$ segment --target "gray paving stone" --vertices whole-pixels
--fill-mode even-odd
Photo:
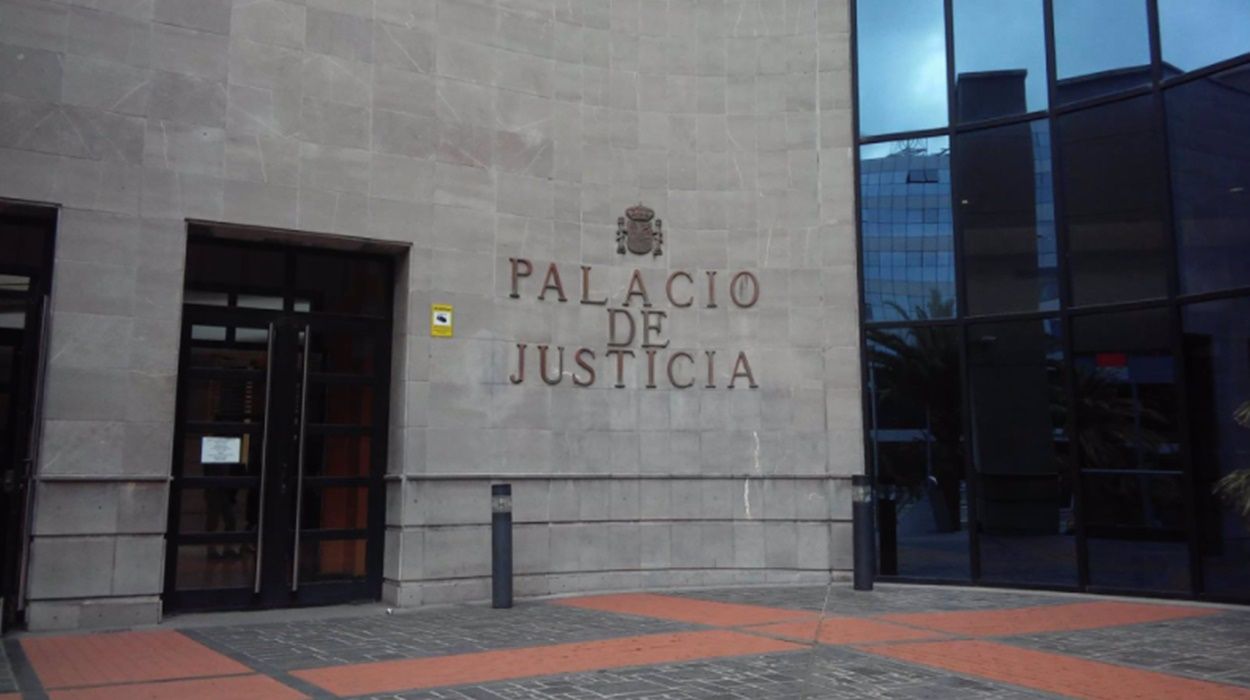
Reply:
[[[792,652],[628,668],[371,696],[371,700],[534,700],[538,698],[660,700],[790,700],[796,698],[1044,698],[1056,696],[878,657],[849,648],[820,646]],[[382,615],[377,613],[276,623],[194,627],[184,633],[254,668],[320,698],[325,693],[289,675],[295,669],[385,660],[457,654],[697,629],[701,626],[536,602],[502,612],[478,605]],[[1205,617],[1094,630],[1011,637],[998,642],[1221,683],[1250,686],[1250,667],[1243,658],[1250,643],[1250,611],[1224,610]],[[770,587],[697,590],[676,594],[696,599],[825,611],[830,615],[872,616],[900,612],[982,610],[1087,602],[1098,598],[1025,592],[910,586],[878,586],[873,592],[856,592],[842,581],[832,586]]]
[[[535,603],[518,605],[510,610],[496,610],[483,606],[460,606],[438,610],[311,621],[198,628],[183,633],[256,669],[272,674],[296,669],[404,658],[480,652],[485,650],[575,642],[694,629],[694,626],[646,618],[614,615],[557,605]]]
[[[1088,659],[1138,667],[1165,673],[1211,681],[1250,686],[1250,612],[1230,611],[1211,616],[1092,630],[1013,637],[1005,641],[1037,649],[1074,655]]]
[[[16,692],[19,688],[9,657],[2,644],[0,647],[0,692]]]
[[[835,582],[826,601],[826,586],[729,588],[702,590],[677,594],[706,600],[818,611],[824,606],[828,615],[875,615],[940,610],[970,610],[1062,604],[1088,599],[1043,594],[1010,592],[999,590],[978,590],[908,586],[904,587],[878,586],[872,591],[854,592],[848,582]]]
[[[548,678],[368,697],[372,700],[480,700],[484,699],[531,700],[546,698],[598,700],[604,698],[639,700],[768,700],[880,698],[988,698],[1016,700],[1053,697],[990,682],[974,680],[868,656],[844,649],[821,648],[811,651],[584,673]]]

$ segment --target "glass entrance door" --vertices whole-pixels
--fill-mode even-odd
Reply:
[[[233,244],[192,242],[188,259],[188,287],[184,311],[178,418],[170,524],[170,550],[166,578],[166,607],[172,610],[291,606],[376,598],[380,597],[384,495],[381,478],[384,471],[389,322],[385,317],[324,311],[328,298],[351,294],[356,284],[334,289],[335,277],[303,276],[325,287],[321,292],[296,284],[308,259],[317,263],[320,253],[247,247],[237,249],[245,270],[278,272],[276,285],[267,286],[254,279],[232,291],[199,280],[204,269],[191,261],[197,254],[220,262]],[[377,290],[389,288],[389,279],[382,279]],[[377,269],[389,277],[389,265]],[[348,256],[345,267],[359,261]],[[340,310],[359,306],[338,304]]]
[[[29,520],[32,486],[40,438],[41,396],[53,246],[56,213],[54,209],[0,201],[0,596],[3,600],[2,618],[5,629],[20,621],[24,612],[24,576],[29,549]]]

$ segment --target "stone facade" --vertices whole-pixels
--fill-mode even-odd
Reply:
[[[39,468],[29,579],[29,626],[36,629],[135,624],[160,619],[187,219],[371,239],[405,247],[397,283],[384,598],[402,606],[489,597],[489,483],[508,480],[514,487],[517,594],[817,580],[850,568],[849,476],[863,471],[856,286],[849,16],[840,0],[0,0],[0,196],[60,205],[42,461]],[[718,389],[647,388],[639,364],[621,389],[602,379],[590,389],[539,382],[534,346],[545,344],[604,349],[607,314],[575,297],[580,265],[591,265],[603,295],[623,296],[634,268],[642,270],[674,348],[718,351]],[[672,308],[659,291],[672,270],[755,273],[762,293],[755,307]],[[616,254],[616,218],[641,200],[664,220],[665,252],[658,258]],[[549,262],[556,263],[571,297],[567,303],[535,298]],[[455,305],[455,338],[430,338],[429,304]],[[731,357],[746,350],[759,388],[726,388]],[[510,298],[511,257],[535,264],[519,299]],[[517,342],[530,344],[530,379],[514,386]]]

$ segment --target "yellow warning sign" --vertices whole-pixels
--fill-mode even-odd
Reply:
[[[452,305],[444,304],[431,304],[431,337],[453,337],[453,317],[454,311]]]

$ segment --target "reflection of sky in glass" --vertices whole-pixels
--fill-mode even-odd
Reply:
[[[859,2],[857,12],[860,129],[863,136],[941,127],[947,124],[945,31],[942,0],[868,0]]]
[[[1060,79],[1118,68],[1148,64],[1150,60],[1146,0],[1054,0],[1054,11],[1057,73]]]
[[[1046,64],[1044,36],[1044,15],[1041,0],[1014,0],[1008,3],[1001,0],[956,0],[953,8],[956,74],[962,73],[1018,69],[1026,70],[1026,112],[1045,109],[1047,101]]]
[[[879,321],[920,317],[947,317],[952,315],[955,290],[952,216],[951,212],[949,142],[947,136],[868,145],[861,147],[862,262],[865,290],[866,320]]]
[[[1039,308],[1045,310],[1056,310],[1059,303],[1057,248],[1049,125],[1044,119],[1030,123],[1033,139],[1038,264],[1040,289]]]
[[[1183,70],[1192,70],[1245,53],[1250,51],[1250,0],[1159,0],[1159,11],[1163,60]]]

